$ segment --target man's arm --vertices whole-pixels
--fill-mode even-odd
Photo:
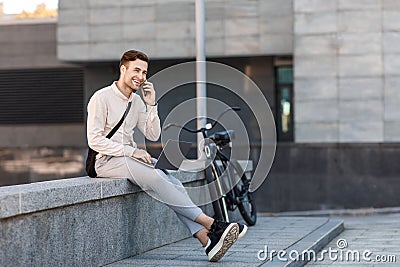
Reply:
[[[158,114],[157,106],[158,105],[154,106],[147,105],[147,112],[146,109],[146,104],[145,104],[141,101],[139,101],[141,106],[139,113],[138,123],[137,126],[141,132],[145,135],[146,138],[152,141],[157,141],[160,136],[161,130],[160,124],[160,120]]]
[[[113,156],[132,156],[135,150],[135,148],[131,146],[122,144],[111,140],[102,135],[103,134],[105,127],[107,112],[107,108],[105,103],[100,94],[95,94],[90,100],[88,104],[87,131],[87,135],[88,143],[89,147],[98,152],[102,154]]]

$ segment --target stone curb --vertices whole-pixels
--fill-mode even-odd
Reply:
[[[260,213],[260,215],[269,216],[285,217],[294,216],[314,216],[318,217],[325,216],[343,216],[347,215],[352,216],[362,216],[380,214],[400,213],[400,207],[392,207],[378,208],[368,207],[370,208],[348,209],[343,209],[321,210],[299,211],[293,211],[274,213]]]
[[[304,251],[314,251],[316,254],[328,244],[332,240],[339,234],[344,231],[344,225],[342,220],[334,219],[328,219],[326,223],[322,225],[309,234],[298,241],[289,247],[285,249],[287,258],[290,251],[296,251],[300,253],[300,254]],[[294,260],[289,259],[289,257],[287,261],[282,261],[276,256],[271,260],[273,261],[268,261],[261,266],[292,267],[298,267],[306,265],[309,260],[305,258],[304,259]]]

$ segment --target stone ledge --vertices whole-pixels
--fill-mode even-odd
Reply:
[[[178,219],[171,209],[153,198],[126,179],[110,179],[79,177],[69,179],[35,183],[15,186],[0,187],[0,266],[101,266],[133,256],[158,247],[190,237],[190,233]],[[204,184],[204,172],[194,170],[190,172],[180,171],[174,172],[175,176],[188,186],[198,186]],[[200,207],[206,214],[213,215],[212,205],[208,204]],[[235,221],[240,215],[237,209],[230,215]]]
[[[89,178],[87,175],[83,177],[57,180],[10,186],[0,187],[0,219],[34,212],[91,201],[130,194],[134,194],[142,191],[138,186],[134,185],[126,179]],[[169,171],[184,184],[190,183],[196,181],[200,181],[204,179],[204,174],[201,170],[201,166],[188,167],[186,163],[183,168],[187,171]],[[241,165],[248,171],[252,169],[252,164],[246,164],[246,161],[240,161]]]
[[[43,210],[101,199],[129,194],[133,194],[142,191],[138,186],[134,185],[126,179],[116,179],[90,178],[86,176],[82,177],[42,182],[21,185],[0,187],[0,218],[5,218],[27,213],[35,212]],[[200,172],[194,173],[180,173],[178,172],[174,174],[185,184],[194,181],[203,179],[204,175]]]

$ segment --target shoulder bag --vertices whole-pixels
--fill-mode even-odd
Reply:
[[[89,177],[93,178],[97,177],[97,174],[95,168],[95,163],[98,152],[88,147],[88,152],[86,162],[86,171]],[[129,102],[127,107],[123,115],[123,116],[118,123],[110,132],[110,133],[105,137],[109,139],[112,137],[122,124],[128,113],[130,109],[132,102]]]

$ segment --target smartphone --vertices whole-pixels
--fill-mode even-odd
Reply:
[[[148,92],[142,88],[144,87],[142,86],[148,81],[146,80],[141,84],[140,89],[143,89],[143,92],[144,96],[148,96],[147,95]]]

